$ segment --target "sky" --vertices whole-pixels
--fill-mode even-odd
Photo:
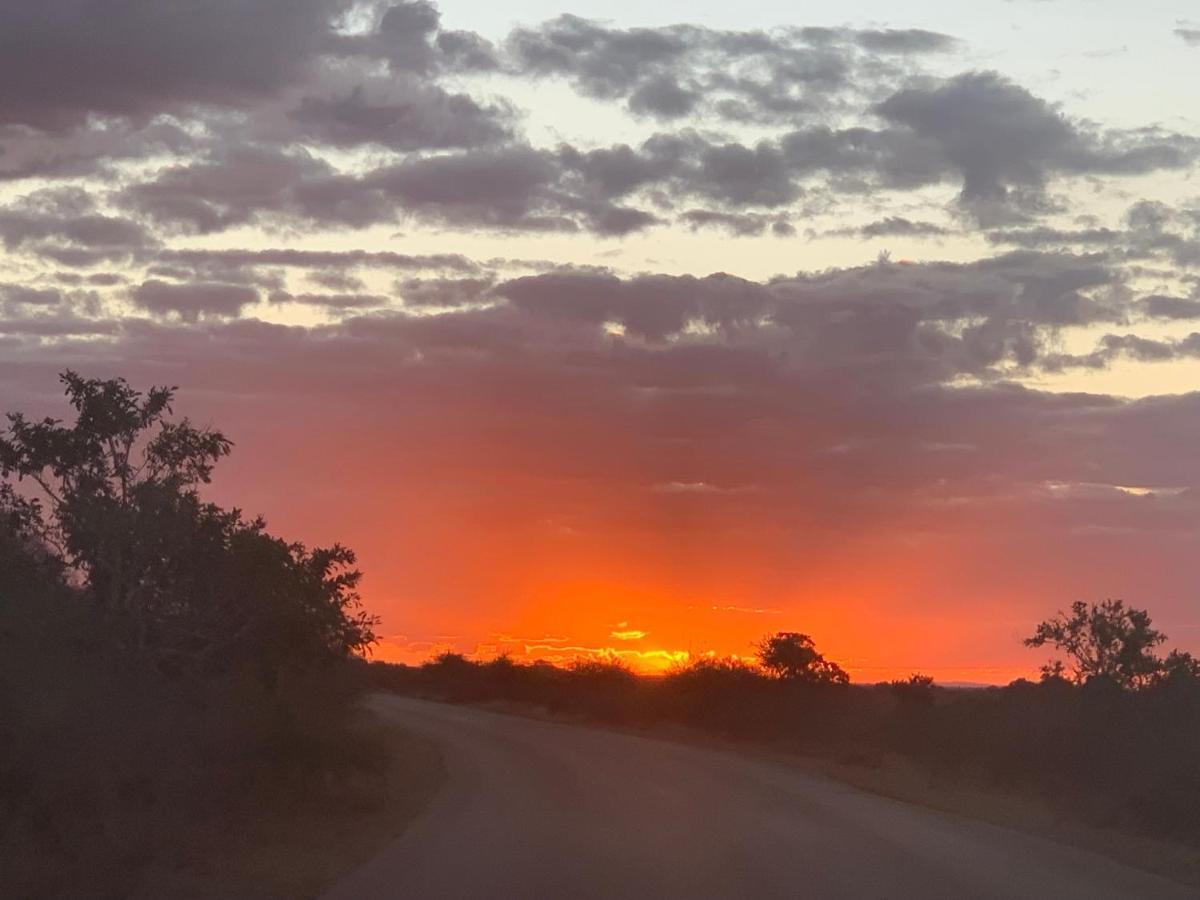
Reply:
[[[395,3],[346,0],[52,0],[0,6],[0,409],[62,415],[58,371],[178,386],[177,413],[224,430],[237,445],[210,488],[212,499],[266,516],[274,532],[315,545],[341,541],[359,552],[365,605],[382,618],[377,658],[415,663],[443,651],[561,661],[602,654],[651,672],[702,654],[745,655],[770,631],[803,631],[861,682],[925,672],[942,681],[1002,682],[1035,673],[1042,660],[1020,644],[1038,622],[1074,601],[1118,597],[1150,611],[1176,647],[1200,651],[1195,562],[1200,541],[1200,141],[1200,17],[1181,1],[1031,0],[807,5],[760,2]]]

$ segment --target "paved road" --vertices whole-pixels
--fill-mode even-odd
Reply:
[[[326,900],[370,900],[376,898],[652,898],[656,900],[715,898],[1040,898],[1098,900],[1105,898],[1195,898],[1198,893],[1096,856],[1030,836],[885,799],[781,765],[730,753],[396,697],[381,697],[379,707],[411,729],[442,744],[448,780],[425,813],[390,848],[331,890]]]

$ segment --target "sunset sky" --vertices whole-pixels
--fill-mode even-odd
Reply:
[[[367,607],[382,617],[377,658],[416,662],[442,650],[556,660],[610,652],[647,671],[699,653],[741,654],[768,631],[804,631],[862,682],[923,671],[942,681],[1002,682],[1035,672],[1043,657],[1020,644],[1038,621],[1074,600],[1118,597],[1151,611],[1173,645],[1200,652],[1200,44],[1200,11],[1184,0],[926,0],[829,4],[516,0],[508,4],[296,0],[49,0],[0,6],[0,409],[63,415],[57,371],[181,386],[175,412],[222,428],[236,443],[209,496],[267,518],[274,533],[315,544],[340,541],[359,551]]]

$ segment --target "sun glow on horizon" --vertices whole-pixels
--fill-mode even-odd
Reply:
[[[562,667],[589,660],[620,663],[640,675],[661,675],[700,659],[731,660],[757,666],[757,657],[752,653],[720,653],[714,650],[701,651],[663,648],[632,649],[614,646],[589,646],[566,641],[486,644],[465,652],[457,644],[441,641],[409,641],[402,635],[382,638],[369,657],[373,660],[419,667],[445,653],[458,653],[475,662],[486,662],[504,656],[519,664],[547,663]],[[1034,680],[1038,677],[1036,665],[1019,666],[876,665],[861,659],[844,665],[853,683],[864,684],[903,680],[917,673],[931,675],[940,684],[960,684],[1003,685],[1021,678]]]

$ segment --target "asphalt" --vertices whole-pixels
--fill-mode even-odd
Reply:
[[[444,755],[447,779],[439,794],[398,840],[327,893],[326,900],[371,900],[375,898],[678,898],[922,898],[1039,898],[1095,900],[1110,898],[1197,898],[1198,892],[1096,855],[1035,836],[883,798],[786,765],[731,752],[398,697],[380,697],[377,707],[412,731],[437,741]]]

